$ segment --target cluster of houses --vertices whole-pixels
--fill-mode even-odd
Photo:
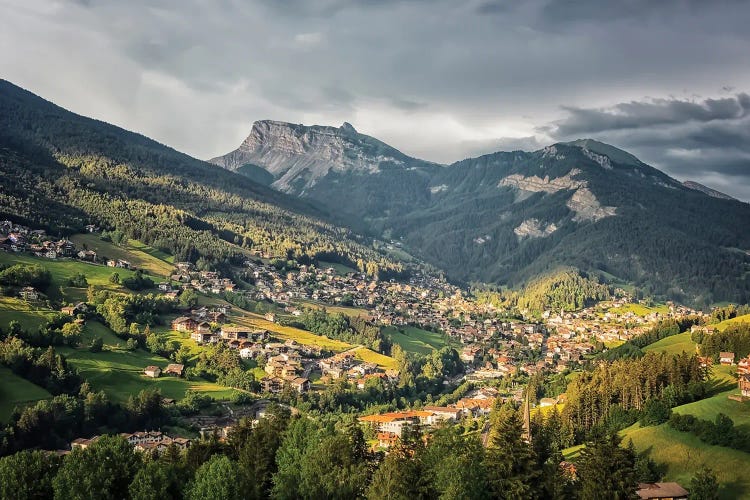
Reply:
[[[57,238],[46,234],[45,230],[32,228],[6,220],[0,222],[0,249],[15,252],[29,252],[36,256],[51,259],[66,258],[77,258],[84,261],[97,262],[97,253],[88,249],[77,250],[73,242],[65,238]],[[93,228],[99,230],[94,226],[86,226]],[[117,264],[117,261],[110,261]]]
[[[215,271],[198,271],[192,263],[188,262],[177,262],[174,271],[170,277],[171,281],[178,282],[180,290],[193,289],[202,293],[207,293],[220,294],[226,292],[234,292],[237,288],[236,284],[230,279],[225,277],[221,277],[219,273]],[[161,291],[168,292],[173,290],[171,283],[166,282],[158,284]]]
[[[159,431],[142,431],[144,432],[126,433],[120,434],[127,442],[133,446],[135,451],[143,452],[148,451],[154,451],[159,454],[167,450],[170,446],[174,446],[180,450],[186,450],[191,444],[191,440],[186,438],[177,437],[173,438]],[[102,436],[95,436],[91,438],[78,438],[71,442],[71,449],[79,448],[86,449],[100,439]]]
[[[168,375],[178,377],[182,377],[184,373],[185,368],[183,364],[173,363],[169,363],[163,371],[160,367],[155,365],[151,365],[147,366],[144,370],[144,376],[151,378],[158,378],[162,375]]]
[[[497,389],[486,387],[474,391],[454,404],[446,406],[426,406],[417,410],[410,410],[363,416],[358,419],[362,425],[369,426],[376,435],[378,448],[387,449],[403,436],[404,431],[408,428],[417,428],[421,429],[430,428],[446,423],[454,423],[465,417],[475,417],[483,415],[488,415],[499,396]]]

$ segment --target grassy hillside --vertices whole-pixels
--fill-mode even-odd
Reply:
[[[109,280],[112,274],[116,272],[124,279],[133,275],[133,271],[89,263],[71,259],[49,259],[32,256],[33,255],[0,252],[0,264],[10,265],[18,263],[39,264],[51,272],[52,280],[47,292],[50,299],[66,302],[84,301],[86,297],[86,288],[73,288],[68,286],[69,279],[80,273],[86,276],[89,285],[113,289],[123,289],[119,286],[111,284]],[[151,276],[154,281],[158,281],[159,277]]]
[[[164,397],[181,399],[188,389],[208,394],[219,399],[228,398],[235,390],[205,381],[190,381],[180,378],[163,376],[157,379],[152,379],[142,375],[145,366],[154,365],[164,369],[170,360],[139,349],[135,351],[111,350],[93,353],[84,348],[77,349],[63,348],[59,351],[65,355],[72,366],[78,369],[83,377],[89,381],[94,390],[104,390],[114,401],[122,401],[144,389],[151,388],[159,388]]]
[[[684,486],[688,486],[695,471],[705,464],[711,467],[715,472],[721,485],[720,498],[725,499],[750,498],[750,477],[747,473],[750,468],[750,454],[724,447],[707,445],[691,434],[673,430],[666,424],[642,428],[637,424],[623,431],[625,444],[631,438],[638,451],[648,450],[652,459],[667,465],[666,480],[678,482]]]
[[[728,327],[735,324],[744,323],[750,323],[750,314],[746,315],[738,316],[737,317],[723,321],[713,326],[716,330],[723,331]]]
[[[375,352],[370,349],[362,347],[354,349],[355,357],[367,363],[372,363],[376,364],[381,368],[386,370],[391,369],[397,369],[398,365],[395,359],[391,357]]]
[[[383,334],[390,338],[392,342],[402,347],[405,351],[420,354],[428,354],[447,345],[446,339],[444,335],[410,326],[398,327],[389,326],[382,329]]]
[[[136,240],[130,241],[121,247],[104,241],[96,234],[75,234],[70,239],[75,243],[76,247],[96,251],[99,258],[104,257],[115,259],[129,260],[134,267],[154,276],[166,277],[170,275],[173,269],[173,258],[170,256]]]
[[[631,312],[636,315],[642,317],[648,316],[650,314],[654,313],[665,314],[669,312],[669,309],[667,305],[663,304],[651,307],[636,303],[629,303],[619,307],[610,309],[610,312],[624,314]]]
[[[7,367],[0,367],[0,422],[6,422],[16,406],[22,407],[40,400],[50,398],[51,394],[44,389],[14,374]]]
[[[670,354],[679,354],[683,352],[695,353],[696,349],[696,344],[691,339],[691,333],[689,331],[674,335],[660,340],[643,348],[645,352],[653,351],[658,352],[666,352]]]
[[[4,328],[12,321],[18,321],[25,330],[35,330],[53,316],[55,312],[45,308],[37,307],[26,302],[22,299],[9,297],[0,297],[0,328]]]

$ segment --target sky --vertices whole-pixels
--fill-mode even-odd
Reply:
[[[411,155],[443,164],[499,150],[533,150],[555,142],[590,137],[621,147],[681,180],[694,180],[750,202],[750,3],[738,0],[467,0],[151,0],[0,0],[0,76],[68,109],[139,132],[203,160],[235,149],[249,132],[254,121],[265,118],[306,124],[339,125],[345,121]]]

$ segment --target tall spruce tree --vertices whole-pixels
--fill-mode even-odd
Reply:
[[[632,449],[620,447],[621,439],[615,432],[609,434],[596,436],[593,441],[589,442],[583,450],[579,459],[577,473],[579,481],[580,498],[584,500],[597,500],[603,498],[618,500],[637,498],[635,494],[638,482],[635,467],[636,458]]]
[[[487,471],[490,490],[496,498],[509,499],[524,499],[534,497],[537,490],[537,482],[540,475],[540,471],[530,444],[523,439],[523,422],[518,412],[511,406],[505,405],[493,410],[491,430],[491,442],[486,453],[485,464]]]

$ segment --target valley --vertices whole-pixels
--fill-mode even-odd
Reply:
[[[412,158],[346,124],[339,128],[258,122],[239,150],[204,163],[133,133],[70,113],[7,82],[0,82],[0,171],[19,180],[0,186],[0,456],[13,457],[32,449],[56,456],[78,456],[119,434],[127,449],[188,462],[201,452],[240,461],[251,455],[231,455],[235,443],[269,463],[283,462],[282,439],[318,455],[318,443],[302,443],[309,432],[331,445],[359,471],[419,456],[442,474],[460,469],[477,474],[482,485],[514,448],[533,474],[517,479],[524,484],[535,474],[555,479],[533,486],[542,497],[561,487],[575,489],[599,472],[587,456],[625,454],[617,466],[628,472],[630,486],[667,480],[688,486],[701,466],[715,467],[721,498],[750,497],[750,487],[737,466],[750,458],[750,378],[750,312],[747,303],[747,255],[725,248],[747,248],[746,205],[685,186],[621,150],[593,141],[561,143],[533,152],[496,153],[444,166]],[[727,443],[710,432],[721,423],[735,439]],[[279,463],[257,476],[282,481]],[[263,435],[276,445],[246,444]],[[455,462],[434,461],[438,448]]]

